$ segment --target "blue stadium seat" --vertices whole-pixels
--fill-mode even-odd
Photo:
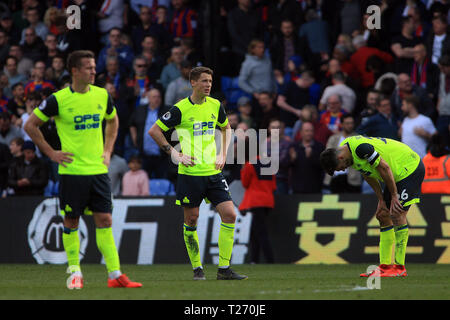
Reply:
[[[51,180],[49,180],[47,185],[44,190],[44,196],[46,197],[50,197],[52,196],[52,192],[54,187],[54,182]]]
[[[52,191],[52,196],[57,196],[59,193],[59,181],[57,181],[53,183],[53,187],[51,193]]]
[[[238,77],[228,77],[225,76],[221,77],[221,89],[227,101],[227,107],[230,109],[236,109],[237,107],[237,102],[240,97],[245,96],[251,98],[251,95],[243,91],[239,86],[238,81]]]
[[[159,196],[168,195],[172,195],[174,192],[174,187],[172,183],[169,180],[165,179],[150,179],[149,182],[150,194],[153,195]]]

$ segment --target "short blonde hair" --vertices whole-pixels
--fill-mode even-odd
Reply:
[[[248,46],[248,54],[252,55],[253,53],[253,51],[256,46],[256,45],[261,43],[264,44],[264,41],[263,41],[259,39],[255,39],[251,40],[251,41]]]

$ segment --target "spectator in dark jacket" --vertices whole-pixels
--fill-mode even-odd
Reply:
[[[130,134],[133,144],[139,151],[143,160],[143,169],[147,171],[149,178],[165,178],[167,169],[167,157],[165,153],[161,151],[159,147],[153,139],[149,136],[148,132],[157,119],[165,113],[165,108],[162,104],[161,92],[155,88],[148,91],[147,95],[148,99],[148,105],[142,105],[135,110],[130,119]]]
[[[322,184],[324,176],[324,173],[320,166],[319,157],[324,148],[325,147],[314,139],[314,125],[309,122],[302,122],[301,133],[302,139],[289,150],[289,160],[292,167],[292,187],[293,193],[320,193],[322,189]]]
[[[410,72],[411,72],[411,79],[413,84],[421,87],[425,89],[431,99],[435,102],[437,101],[438,92],[439,86],[439,76],[440,72],[439,67],[435,64],[431,63],[431,60],[427,56],[427,51],[426,47],[423,43],[419,43],[413,48],[414,62]]]
[[[299,36],[295,31],[293,22],[289,20],[283,20],[281,23],[280,33],[275,35],[271,42],[270,50],[271,54],[273,68],[279,70],[284,74],[289,71],[288,68],[288,63],[289,59],[293,56],[302,55],[302,49]]]
[[[382,97],[379,99],[377,99],[377,103],[376,107],[377,113],[369,117],[363,118],[362,123],[356,130],[359,134],[374,137],[381,137],[399,140],[398,133],[399,126],[395,117],[391,109],[391,105],[389,97]]]
[[[231,10],[228,14],[227,26],[231,39],[232,51],[240,56],[242,62],[247,51],[247,48],[251,40],[260,37],[262,33],[262,21],[258,14],[251,6],[251,0],[238,0],[238,6]]]
[[[392,112],[399,118],[403,118],[403,112],[401,111],[401,107],[403,99],[407,97],[412,95],[417,96],[420,100],[419,113],[427,116],[433,119],[436,117],[436,109],[431,99],[428,95],[425,89],[412,83],[411,78],[408,74],[404,73],[400,73],[398,76],[398,84],[391,97]]]
[[[109,56],[117,56],[119,60],[119,69],[121,74],[124,75],[128,73],[132,70],[132,63],[134,58],[134,54],[132,48],[128,46],[121,43],[120,39],[122,34],[121,30],[117,28],[114,28],[109,31],[109,44],[102,48],[98,56],[96,70],[99,74],[106,70],[106,58]]]
[[[268,136],[267,149],[268,155],[272,157],[277,156],[272,154],[271,146],[272,144],[272,139],[278,139],[279,146],[278,153],[279,165],[279,169],[276,175],[276,186],[277,184],[276,193],[279,194],[289,194],[289,168],[289,150],[293,143],[293,139],[285,135],[284,132],[285,127],[283,122],[276,118],[273,118],[269,123],[268,131],[269,137]],[[276,137],[276,130],[278,130],[278,137]]]
[[[30,141],[26,141],[22,147],[23,155],[21,157],[14,159],[9,168],[8,185],[14,189],[15,195],[21,196],[44,195],[44,189],[48,182],[48,170],[46,165],[42,160],[37,157],[35,152],[36,150],[34,143]]]
[[[303,22],[303,14],[302,9],[299,3],[295,0],[278,0],[276,1],[271,1],[268,7],[267,14],[267,23],[270,31],[280,29],[283,20],[287,19],[293,22],[295,28],[297,29]]]
[[[448,26],[447,21],[445,16],[438,15],[433,18],[432,23],[432,29],[428,36],[425,44],[427,48],[428,57],[433,64],[438,64],[440,56],[446,53],[450,52],[450,34],[448,30]]]
[[[8,170],[12,156],[10,152],[9,148],[6,144],[0,143],[0,194],[7,188],[8,182]]]
[[[34,29],[30,27],[26,29],[24,34],[25,36],[25,41],[22,46],[23,56],[30,59],[34,62],[40,60],[45,61],[46,57],[47,49],[42,39],[38,37]]]

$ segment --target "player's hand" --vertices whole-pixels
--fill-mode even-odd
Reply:
[[[172,157],[175,161],[177,164],[181,164],[186,166],[191,167],[195,165],[195,162],[193,162],[197,159],[195,157],[183,154],[174,150],[174,152],[172,152]]]
[[[103,160],[103,164],[104,164],[109,168],[110,161],[111,157],[111,153],[105,151],[102,155]]]
[[[68,152],[64,152],[59,150],[57,151],[55,151],[50,157],[51,160],[63,166],[63,167],[67,167],[65,163],[72,163],[74,154]]]
[[[389,211],[389,209],[388,209],[385,201],[383,200],[379,200],[378,203],[377,208],[377,212],[383,210]]]
[[[222,155],[217,155],[216,159],[215,168],[217,170],[222,170],[226,162],[226,157]]]
[[[399,214],[403,212],[403,207],[399,200],[397,196],[392,196],[391,204],[390,209],[390,211],[391,215],[395,214]]]

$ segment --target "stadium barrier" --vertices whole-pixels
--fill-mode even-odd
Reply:
[[[379,234],[378,223],[374,216],[377,200],[373,195],[354,194],[326,195],[316,195],[276,196],[276,206],[269,218],[270,237],[273,245],[276,263],[318,264],[377,263]],[[189,263],[182,232],[183,218],[181,209],[175,205],[175,197],[125,198],[114,199],[113,220],[113,232],[122,263],[134,264]],[[0,213],[2,220],[0,227],[0,263],[38,263],[65,264],[67,259],[62,244],[63,221],[57,198],[33,197],[10,198],[0,199]],[[450,263],[450,195],[424,195],[420,204],[413,206],[408,214],[409,238],[407,253],[407,262],[437,263]],[[218,263],[218,238],[220,218],[210,205],[203,203],[200,209],[198,232],[203,263]],[[102,259],[95,242],[95,230],[91,216],[83,216],[79,225],[82,263],[99,263]],[[236,224],[232,264],[248,263],[251,214],[243,216],[239,214]]]

